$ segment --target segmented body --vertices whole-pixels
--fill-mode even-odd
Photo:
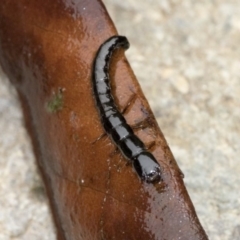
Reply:
[[[115,49],[119,48],[128,49],[129,47],[129,43],[126,37],[122,36],[114,36],[109,39],[100,46],[95,59],[93,71],[93,84],[94,94],[101,119],[104,128],[107,133],[126,159],[130,160],[139,177],[144,181],[150,183],[158,181],[161,179],[160,166],[154,157],[146,148],[144,144],[134,133],[130,126],[127,124],[125,119],[116,107],[111,91],[109,75],[109,68],[111,57]]]

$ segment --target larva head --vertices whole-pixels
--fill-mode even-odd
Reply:
[[[117,47],[121,47],[125,49],[128,49],[130,45],[127,38],[124,36],[118,36],[117,39]]]
[[[137,173],[142,180],[148,183],[153,183],[161,180],[160,166],[157,162],[152,154],[148,152],[143,152],[138,155],[138,156],[134,158],[133,165]]]

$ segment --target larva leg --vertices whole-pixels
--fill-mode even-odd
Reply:
[[[104,133],[100,135],[97,139],[92,142],[92,144],[94,144],[100,140],[106,137],[107,137],[107,133],[105,131]]]
[[[144,129],[148,127],[149,127],[149,117],[146,118],[142,120],[143,121],[138,122],[133,125],[131,125],[132,129]]]
[[[149,125],[151,125],[150,117],[147,117],[141,121],[136,123],[133,125],[131,125],[131,128],[134,129],[143,129],[149,127]],[[121,114],[123,115],[128,111],[130,107],[132,107],[135,102],[137,98],[137,95],[131,90],[133,94],[132,95],[127,102],[127,103],[123,108],[122,110],[121,108]]]
[[[156,143],[157,142],[153,141],[148,144],[146,144],[146,149],[151,152],[152,152],[152,151],[154,148],[156,144]]]
[[[121,113],[122,115],[126,113],[129,108],[129,107],[133,105],[137,98],[137,95],[134,93],[133,93],[129,100],[128,100],[126,105],[125,105],[121,111]]]
[[[110,153],[110,157],[113,157],[114,155],[119,153],[119,151],[117,147],[115,145],[115,147],[114,151]]]

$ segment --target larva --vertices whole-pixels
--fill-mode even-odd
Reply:
[[[144,181],[148,183],[152,183],[161,180],[160,166],[154,157],[146,148],[144,144],[134,133],[131,127],[127,123],[125,119],[117,108],[112,95],[111,91],[109,75],[109,70],[110,62],[113,52],[118,48],[129,49],[129,43],[126,37],[122,36],[113,36],[101,45],[96,55],[93,68],[93,85],[94,95],[103,126],[106,132],[111,138],[114,143],[118,148],[125,158],[131,162],[139,177]]]

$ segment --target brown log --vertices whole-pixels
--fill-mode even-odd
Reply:
[[[208,239],[200,224],[183,182],[181,173],[161,132],[135,77],[129,65],[122,52],[115,56],[111,66],[111,76],[113,80],[113,92],[120,110],[126,106],[133,95],[137,96],[136,100],[132,102],[125,115],[128,123],[133,125],[140,122],[144,122],[144,128],[135,132],[146,145],[155,143],[151,151],[159,162],[162,168],[163,181],[156,185],[143,183],[139,179],[130,165],[126,165],[126,161],[119,152],[114,154],[115,147],[108,137],[93,142],[104,133],[93,97],[91,78],[93,61],[99,46],[109,37],[118,34],[103,4],[98,0],[65,1],[49,0],[2,0],[0,7],[0,61],[4,70],[18,90],[25,114],[26,123],[32,138],[37,159],[46,186],[58,232],[58,239],[186,239]]]

